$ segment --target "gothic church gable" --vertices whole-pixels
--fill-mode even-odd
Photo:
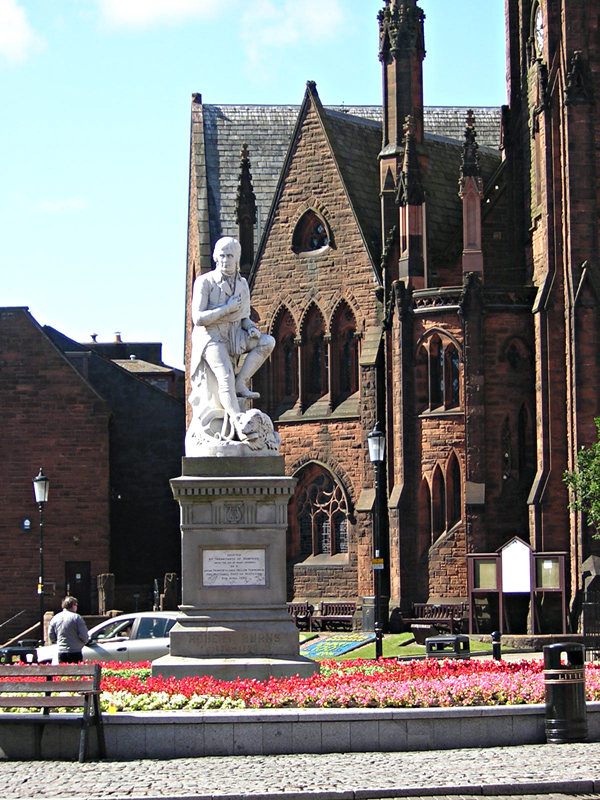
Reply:
[[[379,282],[376,267],[379,251],[377,223],[378,193],[370,191],[370,183],[377,187],[377,154],[380,132],[378,123],[323,109],[313,84],[309,84],[260,247],[251,279],[253,304],[260,321],[275,320],[283,298],[292,293],[295,307],[303,318],[312,302],[317,304],[327,321],[331,320],[335,307],[346,293],[345,284],[352,277],[352,307],[363,315],[356,321],[359,329],[374,324],[375,304],[374,290]],[[361,149],[353,150],[352,144],[359,133],[366,142]]]

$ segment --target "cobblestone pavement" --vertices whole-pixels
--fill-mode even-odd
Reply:
[[[592,743],[392,753],[363,753],[320,755],[210,757],[167,761],[145,760],[126,762],[0,762],[0,798],[73,798],[78,800],[134,798],[200,798],[204,800],[241,798],[277,800],[370,800],[397,796],[492,795],[575,794],[600,794],[600,742]]]

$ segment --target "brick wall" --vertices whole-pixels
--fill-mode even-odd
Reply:
[[[181,474],[181,461],[185,428],[185,414],[183,402],[152,386],[110,361],[92,354],[87,367],[88,380],[107,402],[111,411],[109,427],[111,507],[110,512],[111,546],[110,571],[114,573],[117,584],[144,584],[151,589],[155,578],[161,586],[166,572],[180,573],[180,547],[179,508],[173,497],[169,480]],[[48,334],[62,351],[71,352],[81,347],[56,331],[49,329]]]
[[[44,511],[44,580],[56,582],[56,597],[46,598],[45,609],[58,610],[65,591],[65,562],[90,562],[93,587],[97,574],[109,571],[109,512],[108,409],[105,403],[51,343],[25,308],[0,309],[0,411],[3,431],[0,460],[0,480],[3,496],[0,512],[0,534],[3,556],[0,566],[0,622],[23,610],[27,610],[15,623],[2,628],[2,642],[37,621],[39,613],[37,583],[39,568],[38,514],[31,482],[41,465],[50,482],[50,495]],[[32,518],[31,532],[22,531],[23,517]]]

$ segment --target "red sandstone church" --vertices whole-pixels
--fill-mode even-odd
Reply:
[[[220,235],[235,235],[242,241],[242,268],[250,280],[255,320],[278,341],[273,355],[254,382],[281,435],[287,473],[299,481],[288,514],[288,599],[354,599],[372,595],[372,526],[375,491],[366,438],[377,422],[386,427],[387,447],[383,590],[394,608],[410,616],[414,602],[470,602],[470,630],[543,633],[577,630],[586,559],[600,552],[581,515],[571,510],[562,474],[574,466],[577,450],[595,439],[594,417],[600,414],[598,227],[600,127],[600,16],[593,0],[506,0],[507,104],[501,109],[423,108],[424,14],[414,0],[387,0],[379,13],[379,54],[383,75],[383,107],[323,107],[314,82],[309,82],[301,107],[207,105],[195,94],[192,107],[187,305],[195,276],[211,268],[211,248]]]

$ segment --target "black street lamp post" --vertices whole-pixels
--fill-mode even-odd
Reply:
[[[375,655],[376,659],[381,659],[383,648],[383,632],[381,622],[381,577],[384,565],[381,546],[381,522],[380,513],[383,477],[383,471],[385,452],[385,433],[381,431],[378,422],[374,429],[367,437],[369,449],[369,457],[375,468],[375,499],[373,515],[373,548],[372,567],[374,575],[374,587],[375,597],[374,606]]]
[[[39,598],[40,632],[40,645],[44,646],[44,585],[43,578],[44,574],[43,551],[43,533],[44,529],[43,514],[44,506],[48,499],[49,491],[49,479],[43,475],[41,466],[39,473],[33,480],[33,484],[35,499],[38,505],[39,513],[39,576],[37,590]]]

